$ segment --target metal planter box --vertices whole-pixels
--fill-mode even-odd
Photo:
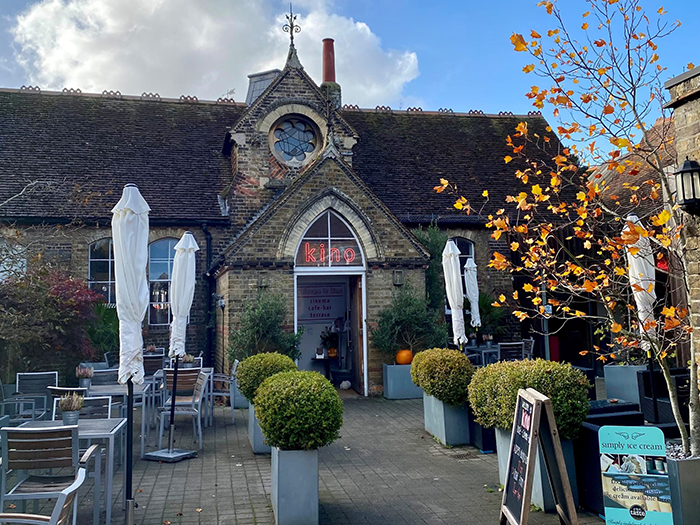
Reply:
[[[447,404],[435,398],[424,393],[423,395],[424,417],[425,430],[435,437],[444,445],[459,445],[470,444],[469,419],[468,409],[466,405],[459,407]]]
[[[496,447],[495,430],[492,428],[486,428],[481,425],[474,419],[474,415],[470,407],[469,410],[470,434],[470,443],[478,448],[482,454],[490,454],[496,452]]]
[[[234,408],[240,409],[244,409],[249,407],[249,403],[248,401],[239,390],[237,384],[236,380],[234,378],[234,388],[235,398],[232,402]]]
[[[297,450],[281,450],[273,446],[271,460],[271,496],[276,525],[317,525],[319,520],[318,450],[301,451]]]
[[[673,513],[673,521],[674,525],[692,525],[698,523],[698,514],[697,503],[700,498],[700,458],[681,460],[676,460],[668,458],[667,462],[670,487],[671,491],[671,502]]]
[[[271,447],[265,444],[263,440],[263,436],[256,417],[255,414],[254,405],[250,403],[248,411],[248,436],[252,449],[255,454],[269,454],[271,451]]]
[[[383,364],[383,375],[384,397],[388,399],[414,399],[421,398],[423,394],[422,389],[413,383],[410,374],[411,365],[393,365]]]
[[[647,369],[647,365],[605,365],[604,370],[606,393],[606,397],[609,399],[615,398],[640,404],[637,380],[637,371]]]
[[[556,509],[546,470],[543,465],[544,458],[538,446],[538,453],[535,463],[531,503],[549,513],[556,513]],[[496,428],[496,440],[500,483],[505,484],[511,435],[511,431]],[[575,457],[573,444],[573,440],[562,440],[561,444],[575,506],[578,507],[578,491],[576,477]]]

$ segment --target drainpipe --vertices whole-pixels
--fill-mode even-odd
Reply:
[[[202,222],[201,229],[206,238],[206,266],[205,277],[207,281],[207,285],[206,302],[207,300],[205,321],[206,325],[206,343],[205,362],[208,367],[214,367],[212,351],[214,339],[213,331],[217,328],[212,325],[212,296],[214,284],[214,279],[210,271],[212,260],[212,234],[207,228],[207,224]]]

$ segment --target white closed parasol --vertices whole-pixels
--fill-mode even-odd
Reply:
[[[640,236],[634,244],[626,247],[626,252],[629,269],[629,279],[637,309],[637,316],[639,321],[640,333],[644,335],[655,330],[650,327],[645,330],[645,325],[654,320],[654,305],[657,299],[655,288],[655,271],[654,256],[649,238]],[[628,222],[637,225],[641,224],[639,219],[636,215],[632,214],[627,217]],[[644,350],[649,351],[650,345],[649,341],[643,338],[641,346]],[[631,249],[635,247],[638,251]],[[632,254],[631,250],[637,252]]]
[[[144,375],[142,350],[143,343],[141,326],[149,304],[149,295],[146,271],[148,256],[149,207],[134,184],[126,184],[121,198],[112,210],[112,234],[115,271],[116,304],[119,321],[120,349],[119,382],[125,384],[129,378],[136,384],[142,384]]]
[[[459,346],[468,341],[465,332],[463,309],[464,298],[460,268],[459,257],[461,253],[452,239],[449,239],[442,253],[442,263],[446,289],[447,298],[452,312],[452,323],[454,343]]]
[[[195,457],[196,451],[174,448],[174,422],[178,375],[178,359],[185,355],[185,347],[187,320],[191,307],[194,295],[196,276],[195,253],[199,248],[192,234],[188,230],[174,247],[175,253],[169,293],[170,305],[172,315],[169,356],[175,358],[173,371],[172,388],[170,399],[170,424],[168,444],[168,448],[144,454],[144,459],[155,461],[172,463]]]
[[[185,347],[187,320],[191,307],[194,295],[196,274],[195,265],[195,253],[199,248],[191,232],[186,232],[175,246],[175,252],[170,289],[170,306],[172,315],[169,356],[173,358],[185,356]]]
[[[134,383],[139,384],[143,383],[144,377],[142,348],[143,344],[141,325],[149,305],[149,295],[146,271],[148,259],[149,207],[134,184],[126,184],[121,198],[112,210],[112,235],[115,266],[115,280],[117,311],[119,322],[120,352],[119,382],[127,385],[126,461],[125,474],[126,525],[134,525],[134,504],[132,487],[133,421]]]
[[[477,266],[472,258],[468,258],[464,266],[464,277],[466,294],[471,306],[471,326],[477,328],[481,326],[481,321],[479,307],[479,292],[477,276]]]

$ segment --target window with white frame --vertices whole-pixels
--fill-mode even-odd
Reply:
[[[474,243],[466,238],[459,237],[455,237],[453,240],[460,252],[459,261],[460,259],[460,271],[462,278],[462,283],[464,283],[464,267],[468,259],[474,257]]]
[[[89,288],[94,291],[104,296],[105,300],[108,304],[116,304],[115,288],[114,265],[113,243],[111,238],[105,238],[94,242],[89,247],[89,263],[88,274]]]
[[[169,325],[171,318],[169,300],[169,292],[172,275],[173,262],[175,254],[174,246],[178,243],[177,239],[162,239],[152,243],[149,248],[149,264],[148,269],[150,293],[150,301],[148,315],[148,325]]]

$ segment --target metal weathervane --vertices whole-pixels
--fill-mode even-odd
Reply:
[[[292,5],[290,2],[290,10],[289,14],[285,15],[288,23],[283,26],[283,31],[290,33],[290,39],[292,48],[294,45],[294,34],[301,32],[301,27],[295,23],[297,15],[293,14]]]

